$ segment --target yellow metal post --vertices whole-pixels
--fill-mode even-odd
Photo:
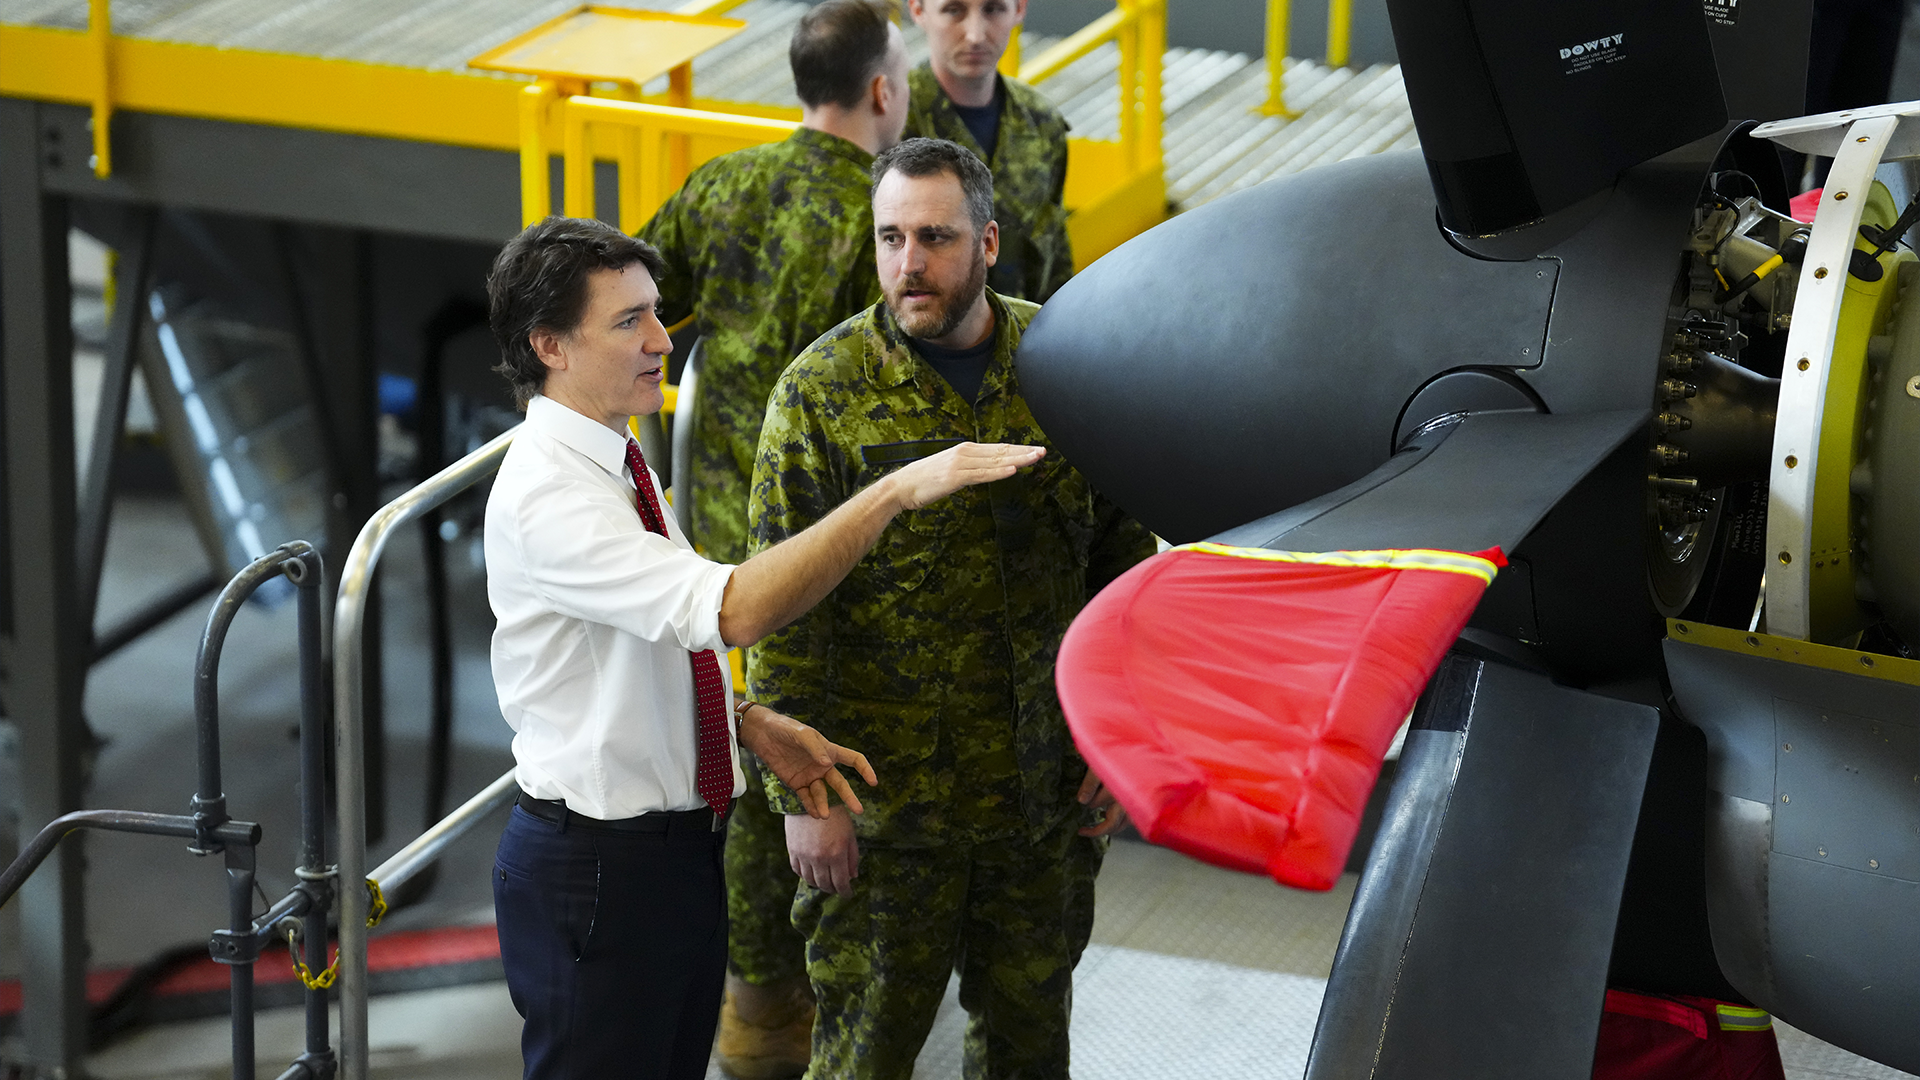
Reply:
[[[520,153],[523,226],[536,223],[551,213],[550,168],[549,153],[545,136],[548,111],[557,94],[555,86],[549,81],[542,80],[525,88],[520,97]]]
[[[1134,164],[1137,171],[1160,171],[1162,166],[1163,94],[1162,78],[1166,44],[1166,0],[1139,0],[1138,42],[1140,97],[1140,120],[1138,156]]]
[[[1141,159],[1139,144],[1139,97],[1140,41],[1137,0],[1118,0],[1118,8],[1129,16],[1120,28],[1116,38],[1119,51],[1119,138],[1123,158],[1132,170],[1137,170]]]
[[[567,97],[558,104],[563,130],[563,212],[570,217],[591,218],[595,216],[594,177],[594,161],[588,139],[588,122],[583,110],[576,109],[574,97]]]
[[[1013,28],[1008,45],[1000,60],[998,67],[1000,74],[1010,77],[1017,77],[1020,69],[1022,27],[1016,24]]]
[[[1352,15],[1352,0],[1329,0],[1327,62],[1330,68],[1343,68],[1349,64]]]
[[[690,139],[685,133],[668,136],[670,187],[677,189],[690,173]],[[693,104],[693,79],[692,66],[690,61],[674,68],[669,75],[668,104],[680,108],[691,108]]]
[[[1265,56],[1269,83],[1267,100],[1258,109],[1262,114],[1295,119],[1301,114],[1288,107],[1284,99],[1284,64],[1289,51],[1290,0],[1268,0],[1267,9]]]
[[[111,21],[109,0],[89,0],[89,40],[97,65],[92,106],[93,171],[98,178],[107,178],[111,171],[110,125],[112,112]]]
[[[662,173],[659,157],[664,136],[660,124],[648,122],[637,127],[634,137],[640,148],[639,188],[640,202],[637,209],[649,217],[665,200],[668,193],[663,182]]]
[[[651,205],[644,194],[645,184],[644,176],[650,163],[644,150],[644,135],[641,130],[623,126],[617,135],[618,155],[617,162],[620,230],[630,235],[636,235],[647,220],[647,208]],[[684,139],[676,140],[684,151]]]

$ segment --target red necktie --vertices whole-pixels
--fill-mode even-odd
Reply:
[[[725,685],[715,652],[703,650],[690,652],[697,709],[697,765],[696,786],[699,793],[716,814],[724,815],[729,808],[734,784],[733,760],[729,744],[731,737],[727,717]],[[638,444],[629,438],[626,445],[627,462],[636,484],[638,512],[646,528],[662,536],[668,535],[646,463]]]

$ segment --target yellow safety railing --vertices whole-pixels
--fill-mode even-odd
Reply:
[[[1268,0],[1265,56],[1269,78],[1268,98],[1259,108],[1261,113],[1295,119],[1301,114],[1285,103],[1283,65],[1289,51],[1291,0]],[[1346,67],[1350,60],[1352,13],[1352,0],[1328,0],[1326,64],[1331,68]]]
[[[698,163],[726,149],[782,139],[796,126],[789,118],[768,118],[766,107],[716,102],[694,102],[691,62],[670,71],[668,94],[643,101],[584,96],[591,87],[585,80],[544,79],[521,92],[519,120],[523,217],[528,224],[552,211],[549,156],[558,149],[564,158],[563,212],[591,216],[596,205],[591,162],[613,160],[618,166],[620,226],[629,233],[638,229]],[[1018,28],[999,66],[1030,84],[1044,81],[1111,41],[1118,47],[1119,139],[1115,142],[1075,139],[1070,141],[1067,204],[1076,264],[1083,265],[1164,218],[1162,67],[1165,50],[1165,0],[1117,0],[1115,9],[1031,59],[1022,61]],[[746,0],[695,0],[674,12],[686,16],[717,16],[741,5]],[[640,96],[622,87],[620,99]]]
[[[1019,67],[1019,78],[1034,85],[1054,76],[1110,40],[1119,47],[1119,121],[1122,155],[1131,173],[1160,172],[1162,164],[1162,72],[1166,45],[1165,0],[1118,0],[1114,9]]]

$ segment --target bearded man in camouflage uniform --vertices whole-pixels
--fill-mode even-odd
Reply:
[[[692,441],[690,538],[708,558],[734,563],[746,558],[747,487],[767,398],[777,376],[812,340],[879,297],[867,194],[872,156],[899,141],[907,112],[906,56],[889,7],[871,0],[827,0],[803,16],[790,44],[790,60],[803,110],[802,127],[784,141],[724,154],[700,167],[640,233],[660,250],[668,268],[660,280],[662,320],[670,324],[692,314],[704,341]],[[795,883],[787,864],[782,816],[766,807],[759,784],[752,783],[733,811],[725,852],[730,930],[728,986],[718,1042],[722,1066],[741,1080],[798,1076],[808,1059],[812,1009],[804,968],[804,940],[789,922]]]
[[[857,825],[842,808],[810,830],[785,792],[767,791],[786,818],[789,857],[804,883],[794,903],[794,922],[808,937],[807,964],[817,1002],[810,1078],[908,1078],[955,967],[969,1021],[964,1070],[968,1078],[1067,1077],[1072,971],[1091,934],[1094,879],[1120,812],[1071,743],[1052,682],[1062,633],[1094,591],[1154,550],[1150,534],[1096,492],[1070,464],[1052,453],[1027,475],[895,520],[873,551],[819,607],[748,654],[752,696],[778,709],[801,709],[833,740],[862,740],[880,778]],[[950,142],[911,138],[876,160],[873,211],[884,300],[815,341],[782,376],[770,400],[754,481],[752,521],[755,548],[773,545],[818,520],[872,479],[965,439],[990,438],[1046,443],[1019,390],[1011,357],[1037,305],[997,295],[983,283],[998,251],[990,173],[971,152]]]
[[[1073,271],[1063,200],[1068,157],[1066,120],[1033,87],[996,71],[1015,29],[1024,19],[1028,0],[909,0],[911,15],[926,35],[931,49],[930,61],[912,71],[908,135],[950,140],[970,150],[989,165],[995,182],[995,217],[1000,229],[1000,256],[988,275],[988,285],[1000,294],[1044,303]]]

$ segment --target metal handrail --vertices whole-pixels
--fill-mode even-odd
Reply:
[[[1019,71],[1020,79],[1031,84],[1043,81],[1056,75],[1071,63],[1087,55],[1102,44],[1115,39],[1139,20],[1137,9],[1117,7],[1113,11],[1101,16],[1022,65]]]
[[[1294,119],[1300,116],[1300,112],[1285,105],[1283,64],[1289,53],[1291,0],[1268,0],[1266,29],[1265,58],[1268,71],[1268,97],[1257,110],[1265,114]],[[1328,22],[1326,64],[1333,69],[1349,65],[1352,21],[1352,0],[1328,0]]]
[[[552,205],[550,173],[551,135],[559,134],[564,165],[563,209],[570,217],[595,215],[593,162],[612,147],[620,188],[620,228],[636,233],[688,172],[687,148],[690,136],[715,136],[755,143],[781,140],[799,125],[793,121],[691,108],[690,72],[666,105],[576,94],[580,82],[543,79],[522,91],[520,111],[522,222],[528,226],[547,216]],[[1018,27],[1000,66],[1006,72],[1017,66],[1020,78],[1030,83],[1044,82],[1108,41],[1120,46],[1119,81],[1120,137],[1124,159],[1134,174],[1161,169],[1162,73],[1165,48],[1166,0],[1116,0],[1116,8],[1024,64],[1018,58]],[[676,10],[681,15],[719,15],[745,0],[696,0]],[[589,138],[589,128],[597,123],[620,128],[619,138],[603,141]]]
[[[608,125],[622,130],[617,153],[621,230],[636,234],[664,201],[668,193],[668,165],[679,171],[665,144],[668,136],[715,136],[762,143],[782,139],[800,126],[793,121],[574,95],[561,102],[561,124],[564,135],[564,211],[571,217],[593,217],[595,208],[593,157],[587,138],[590,125]],[[685,178],[677,174],[671,178],[676,185]]]
[[[1100,17],[1020,66],[1019,77],[1028,84],[1037,84],[1058,75],[1074,62],[1111,40],[1119,46],[1119,124],[1122,155],[1134,173],[1157,171],[1162,167],[1162,85],[1166,35],[1166,0],[1116,0],[1115,10]]]
[[[364,756],[364,637],[366,608],[377,563],[391,534],[496,471],[519,428],[514,427],[423,482],[376,512],[359,533],[342,567],[333,636],[340,921],[339,926],[340,1064],[343,1080],[366,1080],[368,1074],[367,921],[371,900],[368,889],[347,884],[366,881],[366,786]],[[454,837],[485,814],[474,807],[509,778],[503,778],[405,849],[413,852],[407,863],[395,868],[393,859],[381,867],[393,882],[397,870],[414,871],[437,855]],[[458,817],[462,826],[455,831],[441,828]]]
[[[510,769],[486,788],[442,819],[368,874],[368,878],[384,893],[394,892],[439,858],[449,846],[490,813],[509,802],[518,791],[514,770]]]

